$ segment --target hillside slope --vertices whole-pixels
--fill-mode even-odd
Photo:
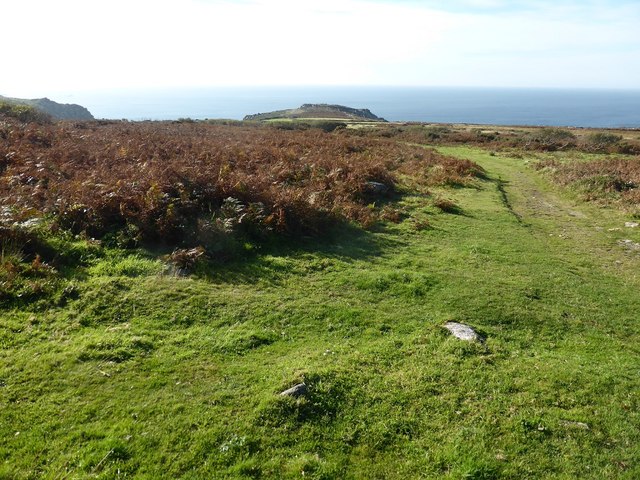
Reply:
[[[0,96],[0,101],[27,105],[32,106],[50,115],[57,120],[94,120],[93,116],[87,108],[76,104],[62,104],[51,100],[47,98],[33,99],[23,99]]]

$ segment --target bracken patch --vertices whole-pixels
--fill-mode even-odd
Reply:
[[[112,237],[121,245],[156,242],[185,247],[203,245],[213,250],[227,248],[228,237],[259,240],[271,234],[318,235],[341,221],[354,221],[366,227],[380,219],[380,210],[368,208],[372,198],[367,186],[374,182],[384,184],[392,195],[397,189],[397,173],[420,173],[426,183],[462,183],[482,171],[476,164],[440,155],[436,152],[386,139],[361,138],[339,132],[329,134],[319,129],[287,131],[267,126],[245,125],[219,125],[201,122],[120,122],[60,123],[48,125],[21,124],[7,118],[0,144],[0,194],[2,204],[17,211],[26,210],[52,216],[59,227],[96,238]]]

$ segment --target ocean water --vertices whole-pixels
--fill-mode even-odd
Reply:
[[[164,120],[182,118],[205,119],[212,118],[242,119],[244,115],[297,107],[304,103],[322,103],[339,104],[357,108],[369,108],[373,113],[390,121],[407,121],[509,125],[530,125],[640,128],[640,90],[597,90],[407,87],[226,87],[216,88],[121,90],[76,94],[52,99],[66,103],[78,103],[87,107],[98,118],[141,120]]]

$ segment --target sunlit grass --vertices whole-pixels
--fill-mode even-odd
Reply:
[[[467,188],[430,187],[432,195],[409,190],[394,206],[404,213],[402,222],[382,224],[370,232],[348,228],[323,238],[269,245],[239,261],[203,268],[186,277],[173,274],[150,252],[103,248],[78,267],[75,293],[57,305],[27,304],[3,311],[0,320],[0,470],[4,478],[159,478],[441,478],[635,478],[640,474],[638,437],[640,433],[637,343],[640,338],[637,257],[615,246],[618,233],[607,230],[623,222],[624,215],[571,201],[517,159],[468,148],[442,148],[442,152],[479,161],[488,175]],[[486,344],[467,344],[449,336],[442,326],[448,320],[467,322],[487,336]],[[299,399],[280,397],[278,393],[304,380],[310,393]],[[436,197],[448,198],[459,209],[454,215],[433,204]],[[428,220],[428,228],[415,228],[416,223]]]

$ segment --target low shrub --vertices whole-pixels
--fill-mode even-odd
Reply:
[[[620,135],[615,134],[608,132],[597,132],[589,134],[585,137],[579,146],[580,150],[591,153],[607,153],[630,154],[640,154],[640,144],[638,141],[626,140]]]
[[[28,125],[13,123],[0,143],[0,159],[5,159],[0,174],[0,194],[5,204],[51,216],[56,227],[95,238],[103,238],[125,247],[158,242],[180,248],[203,246],[209,251],[227,252],[240,242],[259,242],[274,234],[297,235],[320,235],[341,221],[353,221],[365,226],[373,225],[380,216],[380,208],[371,209],[371,183],[385,184],[391,194],[396,190],[397,174],[421,174],[426,182],[461,182],[481,171],[479,166],[418,147],[380,138],[355,137],[342,130],[331,134],[315,129],[289,131],[261,125],[229,125],[185,121],[181,122],[91,122],[82,124]]]
[[[24,123],[38,123],[43,124],[52,122],[52,117],[46,113],[34,107],[29,105],[10,102],[0,100],[0,118],[4,117],[13,118]]]
[[[534,130],[522,138],[523,146],[527,149],[549,151],[558,151],[570,149],[577,145],[577,137],[571,131],[564,129],[547,127]]]
[[[595,160],[586,162],[582,161],[568,161],[562,162],[555,160],[547,160],[535,163],[537,169],[547,171],[553,180],[560,184],[569,186],[580,192],[586,200],[619,200],[631,207],[640,205],[640,157]]]

